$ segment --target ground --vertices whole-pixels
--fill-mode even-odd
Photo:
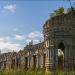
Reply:
[[[26,70],[20,69],[22,70],[19,69],[17,70],[0,70],[0,75],[74,75],[75,73],[75,71],[71,71],[67,72],[61,71],[59,70],[51,72],[51,71],[38,70]]]

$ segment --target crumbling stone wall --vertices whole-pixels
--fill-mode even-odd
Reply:
[[[38,68],[37,69],[41,68],[46,69],[52,69],[58,67],[58,49],[61,48],[57,46],[60,44],[61,41],[64,45],[64,51],[63,49],[65,63],[64,64],[67,68],[69,64],[71,66],[73,67],[75,64],[75,55],[74,57],[75,52],[75,11],[72,11],[72,12],[64,14],[62,14],[58,16],[56,16],[47,20],[43,26],[44,41],[40,43],[33,45],[32,43],[28,45],[27,45],[23,48],[25,49],[18,52],[12,52],[0,54],[0,69],[13,69],[17,68],[15,69],[19,68],[22,69],[20,68],[25,69],[34,69]],[[74,58],[74,61],[73,59]]]

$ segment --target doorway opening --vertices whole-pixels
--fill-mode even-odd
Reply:
[[[15,67],[15,59],[12,59],[12,61],[11,68],[14,69]]]
[[[63,69],[64,67],[64,52],[65,48],[63,42],[60,42],[58,45],[58,68]]]
[[[46,54],[43,54],[43,68],[45,69],[46,58]]]
[[[33,55],[33,69],[37,68],[36,67],[36,55]]]
[[[29,58],[25,57],[25,69],[29,68],[28,67],[28,59]]]

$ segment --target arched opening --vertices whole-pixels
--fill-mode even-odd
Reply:
[[[65,48],[63,42],[60,42],[58,45],[58,49],[61,49],[63,52]]]
[[[58,67],[61,69],[65,68],[64,67],[64,52],[65,48],[63,42],[60,42],[58,45]]]
[[[36,64],[37,60],[36,55],[33,55],[33,69],[37,68],[36,67]]]
[[[12,59],[11,68],[14,69],[15,67],[15,59]]]
[[[46,54],[43,54],[43,68],[45,69],[46,58]]]
[[[25,69],[29,68],[28,67],[28,57],[25,57]]]

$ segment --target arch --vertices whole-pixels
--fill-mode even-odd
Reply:
[[[60,42],[58,45],[58,49],[61,49],[63,52],[65,49],[65,47],[63,42]]]
[[[63,42],[61,41],[58,45],[58,67],[61,69],[65,68],[64,67],[64,55],[65,47]]]
[[[46,54],[44,52],[43,57],[43,68],[45,69],[46,58]]]
[[[11,68],[14,69],[15,67],[15,59],[12,59]]]
[[[28,57],[25,57],[25,69],[28,69]]]
[[[33,55],[33,69],[37,68],[36,67],[36,64],[37,60],[36,55]]]

